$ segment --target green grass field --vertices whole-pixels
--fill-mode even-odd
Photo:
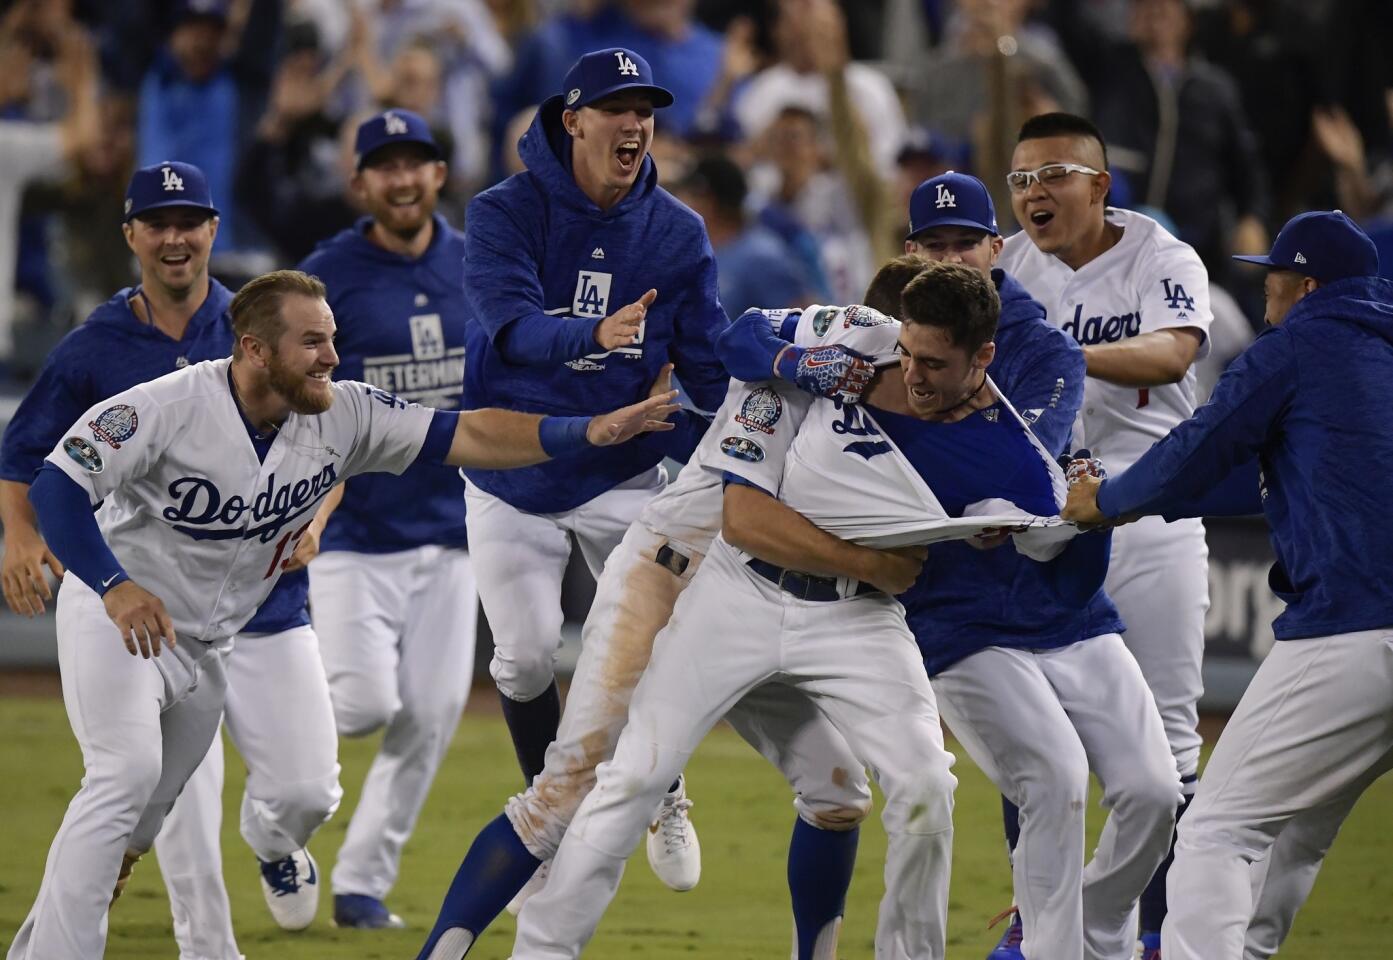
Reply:
[[[787,957],[791,924],[786,904],[784,856],[794,813],[780,777],[729,730],[721,727],[702,745],[688,771],[704,856],[702,883],[694,892],[678,895],[661,888],[639,853],[587,956],[740,960]],[[331,926],[327,883],[318,921],[306,932],[288,935],[275,928],[262,903],[254,859],[236,832],[241,766],[231,748],[223,830],[225,867],[241,949],[250,958],[413,958],[466,845],[521,782],[501,719],[473,711],[465,717],[405,856],[401,880],[388,903],[411,924],[406,931],[340,932]],[[0,699],[0,721],[11,742],[0,757],[0,808],[4,851],[0,861],[0,949],[6,946],[33,900],[51,838],[81,774],[79,753],[57,699]],[[1387,865],[1393,857],[1393,784],[1387,777],[1365,797],[1349,820],[1282,957],[1286,960],[1383,956],[1393,940],[1393,882]],[[981,960],[997,938],[984,923],[1011,902],[997,795],[977,769],[960,754],[949,956]],[[108,958],[175,958],[168,906],[157,869],[142,862],[111,920]],[[871,958],[885,837],[874,819],[864,830],[840,951],[843,958]],[[326,880],[376,740],[343,743],[344,807],[311,844]],[[470,956],[498,960],[509,955],[515,925],[504,914]],[[1103,817],[1097,810],[1090,825],[1095,832]]]

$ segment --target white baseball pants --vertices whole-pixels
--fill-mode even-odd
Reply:
[[[1168,851],[1180,795],[1180,781],[1155,704],[1136,662],[1114,632],[1055,649],[1035,651],[992,646],[964,659],[934,677],[932,683],[947,725],[998,789],[1020,808],[1020,838],[1012,858],[1015,895],[1024,931],[1022,953],[1029,960],[1083,957],[1092,960],[1129,960],[1136,935],[1130,923],[1137,900]],[[1090,768],[1098,775],[1110,814],[1091,862],[1084,866],[1085,820]]]
[[[466,704],[472,678],[478,606],[470,554],[462,549],[427,546],[382,555],[329,550],[310,564],[310,601],[339,735],[360,736],[385,727],[386,735],[369,771],[332,874],[333,892],[384,898],[397,879],[403,845],[409,837]]]
[[[37,899],[10,947],[9,960],[101,957],[106,941],[108,911],[121,863],[135,834],[153,836],[183,786],[214,740],[222,714],[225,686],[223,653],[209,645],[187,638],[150,661],[128,653],[100,598],[75,576],[66,575],[56,601],[57,640],[65,706],[83,756],[85,774],[51,846]]]
[[[248,770],[241,810],[241,834],[258,859],[276,861],[305,846],[317,828],[335,812],[341,798],[336,732],[328,685],[315,632],[308,625],[273,634],[239,634],[226,660],[227,688],[225,719],[229,734]],[[215,737],[206,757],[193,774],[153,842],[169,894],[181,960],[237,960],[238,955],[222,871],[220,839],[224,766],[223,743]],[[148,850],[149,838],[134,837],[133,850]]]
[[[545,768],[527,790],[510,799],[505,809],[510,822],[531,854],[543,860],[552,859],[578,807],[596,783],[596,766],[611,758],[628,717],[633,692],[650,659],[655,637],[671,619],[676,600],[693,578],[704,557],[691,546],[664,537],[639,522],[632,525],[605,565],[582,635],[582,649],[568,693],[557,737],[547,750]],[[822,829],[848,830],[865,818],[872,801],[862,767],[842,738],[804,696],[783,687],[755,689],[735,706],[726,719],[794,785],[797,814]],[[687,561],[680,574],[656,561],[665,546]]]
[[[735,552],[718,539],[691,585],[677,601],[669,626],[658,635],[649,666],[639,681],[613,759],[599,766],[596,785],[581,805],[553,861],[547,886],[522,909],[514,951],[515,960],[578,956],[617,889],[625,860],[642,837],[652,811],[708,730],[746,694],[763,685],[790,686],[811,698],[876,776],[887,798],[882,817],[890,840],[885,871],[887,889],[880,908],[876,955],[883,960],[931,960],[944,956],[952,829],[953,757],[945,751],[933,693],[898,602],[879,593],[825,603],[798,600],[744,566]]]
[[[1169,914],[1162,931],[1162,951],[1167,960],[1239,960],[1243,955],[1245,934],[1254,911],[1251,864],[1268,856],[1278,835],[1302,812],[1341,801],[1368,782],[1370,772],[1385,768],[1393,751],[1393,628],[1277,643],[1259,668],[1214,749],[1191,808],[1179,824],[1175,860],[1168,881]]]
[[[1181,777],[1197,774],[1202,741],[1198,731],[1198,701],[1203,692],[1204,619],[1209,606],[1207,548],[1200,519],[1186,519],[1167,524],[1161,517],[1148,517],[1115,529],[1105,589],[1119,610],[1126,625],[1125,644],[1135,658],[1153,695]]]
[[[573,533],[590,570],[597,581],[608,557],[649,500],[666,485],[666,471],[657,466],[571,510],[554,514],[528,514],[466,482],[467,529],[477,577],[479,596],[492,629],[495,649],[490,671],[500,691],[514,701],[529,702],[551,687],[563,620],[560,600],[562,579],[571,552],[570,537]]]

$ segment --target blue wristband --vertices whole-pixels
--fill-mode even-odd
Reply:
[[[98,595],[104,597],[106,593],[120,584],[131,580],[124,570],[118,570],[117,574],[107,580],[99,581],[100,586],[96,591]]]
[[[798,366],[804,353],[804,348],[790,344],[778,357],[775,365],[778,376],[782,379],[791,383],[797,382]]]
[[[539,425],[539,441],[545,453],[554,458],[582,451],[592,446],[587,437],[591,417],[576,417],[544,416]]]

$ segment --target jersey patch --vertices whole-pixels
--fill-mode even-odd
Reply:
[[[832,307],[820,309],[814,317],[812,323],[812,329],[815,336],[820,337],[824,336],[830,328],[840,308]]]
[[[773,436],[774,426],[781,419],[783,412],[783,401],[775,391],[766,387],[761,387],[752,391],[742,403],[740,412],[733,418],[748,432],[758,432]]]
[[[103,410],[96,418],[88,423],[97,439],[108,444],[114,449],[120,449],[122,442],[129,440],[137,432],[139,421],[137,412],[134,407],[127,404],[117,404]]]
[[[868,328],[886,325],[892,322],[891,318],[871,308],[861,305],[854,305],[846,308],[844,312],[844,329],[849,329],[854,326]]]
[[[741,437],[730,436],[722,439],[720,445],[722,452],[731,457],[753,463],[757,463],[765,460],[765,453],[762,447],[752,439]]]
[[[573,315],[577,317],[602,318],[608,315],[608,309],[612,279],[612,274],[594,271],[579,271],[572,306]]]
[[[63,443],[63,448],[70,458],[92,474],[101,473],[105,466],[97,449],[84,438],[77,436],[73,436],[66,439]]]

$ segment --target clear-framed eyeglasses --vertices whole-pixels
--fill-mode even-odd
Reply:
[[[1047,164],[1031,171],[1019,170],[1011,171],[1005,179],[1012,193],[1024,193],[1032,182],[1038,182],[1046,188],[1060,184],[1071,174],[1078,173],[1089,175],[1097,175],[1100,171],[1084,165],[1064,162]]]

